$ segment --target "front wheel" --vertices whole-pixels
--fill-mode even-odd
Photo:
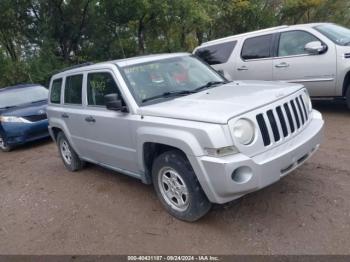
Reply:
[[[5,139],[3,138],[1,134],[0,135],[0,150],[4,152],[8,152],[11,151],[12,147],[8,145]]]
[[[349,85],[346,92],[346,100],[348,108],[350,109],[350,85]]]
[[[84,161],[81,160],[70,144],[63,132],[60,132],[57,137],[57,143],[59,150],[60,154],[64,164],[68,170],[73,172],[81,169],[84,165]]]
[[[158,197],[163,205],[171,215],[182,220],[192,222],[198,220],[210,210],[211,204],[202,189],[190,164],[185,155],[178,151],[172,150],[161,154],[154,161],[152,169],[152,174],[153,184]]]

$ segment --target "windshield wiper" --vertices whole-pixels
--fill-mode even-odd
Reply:
[[[34,104],[32,103],[37,103],[42,102],[47,100],[48,99],[43,99],[41,100],[33,101],[30,103]]]
[[[225,84],[229,82],[227,81],[210,81],[208,82],[204,85],[197,88],[192,91],[194,92],[198,92],[204,90],[204,89],[212,87],[220,84]]]
[[[1,109],[8,109],[16,107],[17,106],[8,106],[0,108]]]
[[[188,90],[179,90],[181,91],[177,91],[165,92],[159,95],[143,99],[142,101],[143,103],[148,101],[157,99],[162,98],[166,98],[170,97],[186,95],[195,93],[194,91]]]

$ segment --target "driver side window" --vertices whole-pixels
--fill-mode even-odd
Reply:
[[[297,55],[307,54],[307,51],[305,51],[305,45],[311,42],[316,41],[320,41],[320,40],[311,34],[307,32],[303,31],[292,31],[288,32],[285,32],[281,33],[280,38],[278,52],[278,57]]]
[[[106,72],[100,72],[96,73],[89,73],[87,79],[87,93],[88,105],[93,106],[105,106],[104,96],[108,94],[118,93],[116,94],[120,95],[120,94],[119,90],[111,74]]]

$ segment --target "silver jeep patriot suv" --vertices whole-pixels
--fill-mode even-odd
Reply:
[[[243,81],[229,82],[214,70],[190,54],[178,53],[146,56],[82,66],[64,71],[53,76],[50,85],[50,98],[47,110],[50,134],[57,143],[64,164],[71,172],[83,168],[85,160],[139,179],[148,184],[152,183],[161,202],[171,215],[183,220],[195,221],[208,212],[212,203],[225,203],[274,183],[303,163],[312,155],[319,146],[321,141],[323,122],[321,114],[313,110],[307,90],[301,85],[275,82],[251,81]]]

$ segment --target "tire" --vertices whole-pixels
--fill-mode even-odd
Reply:
[[[348,109],[350,109],[350,85],[349,85],[346,92],[346,101]]]
[[[8,145],[4,139],[3,138],[1,134],[0,135],[0,150],[3,152],[8,152],[12,150],[12,147]]]
[[[181,220],[192,222],[199,219],[207,213],[208,213],[212,205],[207,198],[201,187],[193,170],[188,160],[184,154],[176,150],[172,150],[163,153],[155,159],[152,168],[152,178],[154,187],[157,195],[166,210],[173,216]]]
[[[84,161],[82,161],[74,150],[69,143],[69,142],[63,132],[60,132],[57,136],[57,143],[60,155],[64,164],[69,171],[74,172],[79,170],[83,168],[84,166]]]

